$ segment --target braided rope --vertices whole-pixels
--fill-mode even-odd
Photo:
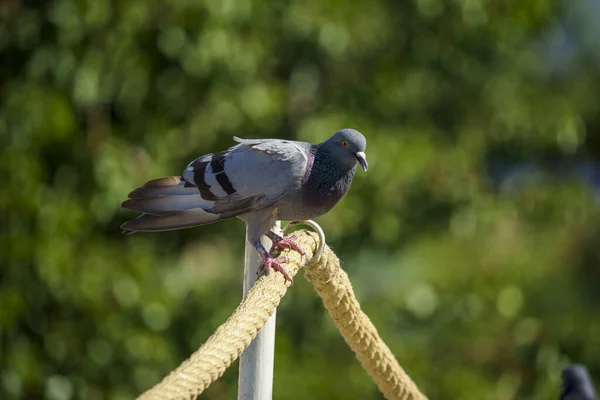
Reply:
[[[144,400],[167,399],[192,399],[201,394],[210,384],[218,379],[252,341],[274,311],[290,285],[279,272],[260,277],[231,316],[209,338],[198,350],[154,387],[143,393],[139,398]],[[387,399],[418,400],[426,399],[400,366],[389,349],[379,337],[375,328],[368,318],[362,311],[352,291],[352,287],[346,273],[340,269],[338,257],[325,245],[325,250],[317,263],[307,267],[306,276],[312,282],[323,301],[332,319],[363,366],[372,377]],[[317,234],[306,231],[298,231],[295,240],[306,253],[306,259],[311,259],[319,245]],[[284,266],[289,275],[293,278],[305,261],[296,251],[285,251],[290,261]]]
[[[358,359],[387,399],[416,400],[422,400],[426,398],[402,368],[388,347],[380,337],[375,327],[367,316],[362,310],[354,294],[348,275],[341,269],[339,259],[327,245],[318,263],[306,266],[305,277],[310,281],[321,298],[332,320]]]

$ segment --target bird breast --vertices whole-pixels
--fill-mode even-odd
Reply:
[[[307,214],[312,214],[307,218],[315,218],[324,214],[331,210],[344,196],[348,191],[352,182],[355,171],[355,167],[335,179],[337,180],[313,178],[314,174],[312,174],[310,179],[304,187],[299,203]]]

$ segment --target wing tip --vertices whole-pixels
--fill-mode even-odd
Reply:
[[[161,215],[155,215],[144,213],[133,219],[125,222],[119,227],[124,231],[133,233],[138,232],[147,232],[168,231],[205,225],[216,222],[222,219],[219,215],[210,213],[200,208],[196,208],[173,214]]]
[[[137,199],[129,197],[131,198],[129,198],[121,203],[121,208],[132,210],[135,210],[136,209],[130,208],[135,205]]]
[[[143,227],[143,223],[151,220],[152,216],[145,213],[142,213],[135,218],[127,221],[120,225],[120,229],[121,229],[123,234],[131,234],[144,231]]]
[[[132,224],[135,219],[133,219],[123,223],[120,225],[121,233],[126,235],[130,235],[135,233],[137,232],[136,230],[132,228]],[[136,218],[136,219],[140,217],[141,217],[141,215]]]
[[[175,186],[179,184],[181,181],[181,177],[179,176],[168,176],[170,177],[166,177],[154,179],[149,181],[145,183],[142,187],[157,187],[155,188],[166,187]]]

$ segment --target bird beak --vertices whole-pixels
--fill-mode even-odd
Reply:
[[[368,164],[366,158],[366,154],[363,152],[359,152],[355,153],[355,156],[359,164],[360,164],[364,171],[367,171],[368,169]]]

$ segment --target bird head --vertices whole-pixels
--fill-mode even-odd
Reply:
[[[565,394],[572,393],[578,393],[586,396],[585,399],[595,399],[596,395],[592,383],[590,376],[586,368],[582,365],[572,364],[563,369],[562,374],[562,387]]]
[[[356,165],[357,162],[366,172],[368,168],[365,151],[366,147],[366,139],[361,133],[353,129],[342,129],[334,134],[327,142],[332,152],[342,160],[347,161],[349,164]]]

